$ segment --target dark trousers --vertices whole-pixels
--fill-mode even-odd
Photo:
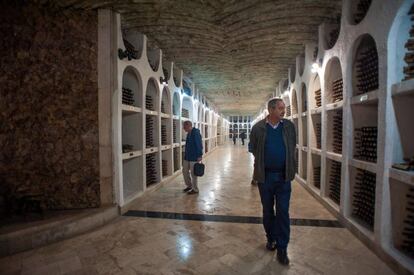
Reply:
[[[289,241],[290,235],[289,205],[291,193],[291,182],[284,179],[283,173],[274,173],[266,172],[265,177],[265,183],[260,183],[258,184],[263,210],[263,223],[268,241],[275,241],[277,249],[286,249]],[[274,207],[276,202],[276,214]]]

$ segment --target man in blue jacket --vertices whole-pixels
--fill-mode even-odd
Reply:
[[[187,135],[185,147],[185,153],[183,162],[183,166],[182,170],[185,183],[187,187],[183,191],[189,194],[196,194],[199,192],[197,184],[197,177],[194,173],[194,163],[201,162],[203,153],[202,140],[201,135],[199,129],[192,127],[192,121],[185,121],[183,124],[183,128]]]
[[[268,107],[269,115],[265,118],[254,125],[250,134],[251,150],[255,158],[254,165],[254,179],[259,183],[258,185],[263,209],[263,223],[266,234],[267,240],[266,248],[272,251],[277,249],[277,258],[280,263],[284,265],[289,265],[289,259],[287,253],[287,248],[290,237],[290,226],[289,207],[291,192],[291,182],[295,176],[295,157],[296,133],[294,124],[288,120],[283,119],[285,112],[285,105],[282,99],[278,98],[274,98],[268,101]]]

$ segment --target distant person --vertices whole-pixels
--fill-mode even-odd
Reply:
[[[235,135],[234,133],[232,137],[234,145],[236,144],[237,137],[236,133]]]
[[[246,138],[246,133],[245,132],[241,132],[239,138],[240,136],[241,142],[242,140],[242,145],[246,145],[244,143],[244,141]]]
[[[203,153],[202,140],[200,130],[192,127],[192,121],[185,121],[183,125],[183,129],[187,134],[185,146],[185,153],[183,162],[183,166],[182,170],[185,183],[187,187],[182,191],[188,194],[196,194],[199,192],[197,182],[197,177],[194,173],[194,163],[201,162]]]
[[[268,107],[269,115],[264,119],[256,123],[253,127],[250,136],[250,140],[252,147],[252,151],[255,158],[254,167],[254,178],[258,183],[259,190],[263,209],[263,223],[267,238],[266,249],[273,251],[277,248],[277,258],[280,263],[284,265],[289,265],[289,259],[287,253],[287,248],[290,237],[290,228],[289,207],[291,192],[291,180],[293,180],[295,175],[295,153],[296,135],[295,128],[292,122],[283,119],[285,112],[285,105],[282,99],[278,98],[274,98],[268,101]],[[274,205],[276,205],[276,215],[275,212]]]

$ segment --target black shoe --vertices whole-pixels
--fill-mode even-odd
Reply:
[[[183,192],[187,192],[191,190],[193,188],[189,187],[185,187],[187,188],[183,189]]]
[[[198,194],[199,192],[192,189],[191,190],[186,193],[188,194]]]
[[[266,249],[270,251],[272,251],[276,250],[276,243],[273,241],[267,241],[266,245]]]
[[[285,265],[289,265],[289,259],[287,255],[287,250],[285,249],[279,249],[277,252],[277,258],[280,264]]]

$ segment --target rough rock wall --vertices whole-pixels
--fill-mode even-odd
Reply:
[[[96,207],[100,206],[99,171],[97,55],[97,11],[82,11],[62,12],[48,8],[26,4],[0,5],[0,170],[0,192],[27,194],[40,194],[49,209],[59,209]]]

